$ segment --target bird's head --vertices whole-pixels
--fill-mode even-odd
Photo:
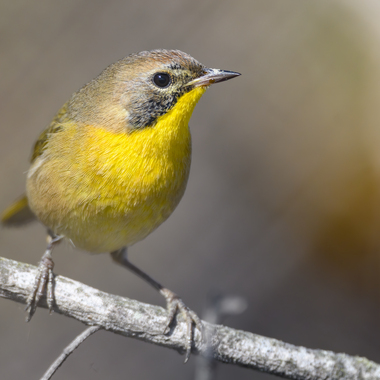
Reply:
[[[73,95],[70,107],[71,116],[80,121],[88,123],[92,120],[100,121],[103,126],[107,126],[133,130],[154,126],[159,118],[175,107],[179,99],[185,95],[191,93],[188,110],[183,111],[191,113],[196,103],[210,84],[221,82],[235,77],[241,74],[235,72],[208,68],[189,55],[178,50],[152,50],[129,55],[106,68],[101,74]]]

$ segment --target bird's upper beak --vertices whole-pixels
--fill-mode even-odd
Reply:
[[[241,75],[240,73],[225,70],[213,69],[207,68],[209,69],[205,69],[205,74],[189,82],[188,85],[192,85],[196,87],[204,86],[208,86],[214,83],[217,83],[225,81]]]

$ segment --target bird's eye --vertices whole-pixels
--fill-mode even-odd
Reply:
[[[158,87],[162,88],[169,87],[167,86],[171,83],[171,79],[169,75],[165,73],[158,73],[154,75],[153,81]]]

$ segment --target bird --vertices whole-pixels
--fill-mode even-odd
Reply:
[[[31,319],[41,298],[46,293],[47,303],[51,313],[54,305],[53,268],[52,250],[64,239],[69,240],[76,248],[93,253],[109,253],[115,262],[127,268],[145,280],[163,295],[167,303],[168,317],[164,333],[169,333],[171,324],[179,311],[187,322],[186,362],[190,355],[193,338],[193,325],[203,333],[202,322],[195,312],[188,308],[179,296],[162,285],[129,261],[126,249],[150,234],[171,215],[184,194],[189,175],[191,159],[191,136],[189,128],[189,121],[196,104],[211,84],[222,82],[241,75],[237,72],[208,68],[188,54],[178,50],[159,49],[131,54],[107,67],[99,75],[72,94],[34,144],[31,161],[26,180],[26,193],[4,210],[1,220],[3,226],[19,226],[38,219],[48,230],[47,247],[40,261],[33,288],[27,300],[27,322]]]

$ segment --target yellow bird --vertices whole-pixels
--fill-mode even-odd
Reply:
[[[20,225],[37,217],[48,229],[48,247],[41,260],[34,288],[27,302],[28,322],[33,315],[46,287],[49,310],[53,309],[53,262],[51,254],[54,247],[63,238],[67,238],[76,247],[94,253],[110,252],[116,262],[128,268],[147,281],[165,297],[169,314],[166,333],[178,310],[184,315],[188,324],[187,359],[191,351],[193,322],[202,332],[202,324],[197,315],[189,309],[177,295],[161,285],[128,261],[126,248],[146,237],[170,216],[184,194],[189,174],[191,157],[191,137],[188,124],[195,105],[210,85],[236,77],[240,73],[207,68],[186,53],[176,50],[152,50],[130,55],[109,66],[98,76],[72,95],[68,102],[64,104],[48,127],[40,136],[35,144],[30,167],[27,176],[26,195],[6,209],[1,217],[3,225]]]

